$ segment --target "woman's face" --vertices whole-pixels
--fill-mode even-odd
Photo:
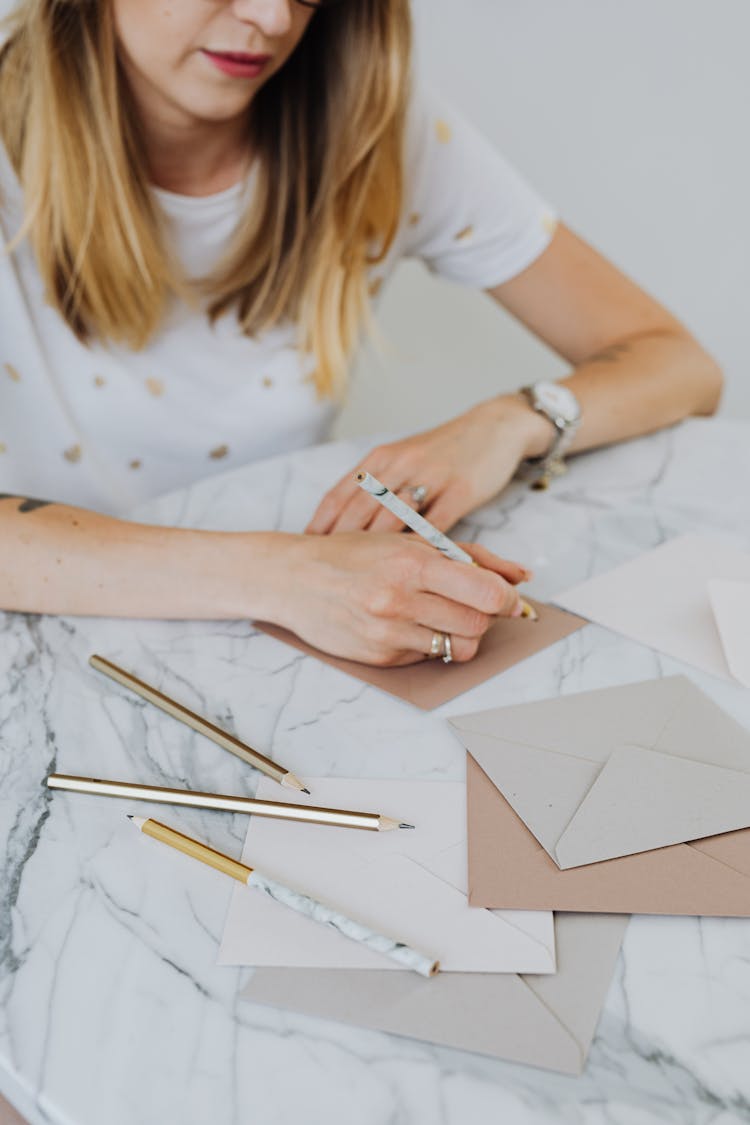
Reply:
[[[119,55],[140,109],[177,122],[213,121],[220,124],[245,112],[257,90],[285,63],[302,37],[314,11],[295,0],[112,0]]]

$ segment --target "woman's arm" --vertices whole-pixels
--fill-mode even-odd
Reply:
[[[565,226],[560,224],[547,251],[519,276],[489,292],[492,297],[574,367],[571,374],[559,381],[574,391],[582,407],[582,422],[570,449],[582,450],[650,432],[689,416],[712,414],[718,405],[724,379],[718,365],[688,331],[664,308]],[[529,425],[529,441],[525,456],[543,455],[552,440],[551,424],[537,415],[536,426]],[[496,398],[502,415],[512,396]],[[534,414],[523,399],[527,413]]]
[[[500,559],[479,545],[465,545],[479,565],[475,567],[451,561],[416,536],[355,534],[334,539],[272,532],[208,532],[130,523],[65,505],[4,495],[0,497],[0,540],[3,544],[3,564],[0,570],[0,608],[25,612],[148,618],[263,619],[291,629],[310,644],[336,655],[378,665],[408,664],[429,654],[434,631],[452,635],[454,659],[470,660],[495,617],[519,615],[522,606],[515,585],[530,576],[520,565]]]
[[[570,387],[580,401],[583,418],[571,449],[581,450],[637,436],[676,422],[692,414],[712,414],[718,406],[723,380],[717,363],[670,313],[564,225],[559,226],[548,248],[523,272],[489,294],[574,367],[561,382]],[[533,410],[524,397],[513,391],[485,401],[447,423],[404,440],[377,447],[359,464],[410,501],[409,486],[423,485],[429,489],[424,515],[439,527],[446,530],[473,509],[492,498],[509,482],[522,459],[544,455],[555,436],[551,422]],[[307,529],[320,534],[364,528],[381,531],[397,529],[399,521],[357,488],[351,472],[324,496]]]
[[[123,521],[84,509],[4,494],[0,500],[0,540],[3,544],[3,565],[0,569],[0,605],[1,609],[40,613],[152,618],[262,618],[279,599],[274,580],[277,569],[269,565],[283,537],[277,533],[249,533],[245,535],[150,526]]]

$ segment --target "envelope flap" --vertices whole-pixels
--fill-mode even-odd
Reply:
[[[636,746],[622,746],[615,749],[559,840],[553,857],[561,870],[664,847],[750,826],[750,775]]]
[[[585,1060],[585,1051],[558,1016],[515,974],[441,974],[429,980],[419,979],[416,974],[326,970],[314,972],[303,969],[264,969],[256,971],[241,995],[249,1001],[432,1042],[535,1065],[570,1074],[580,1074]]]
[[[651,745],[672,715],[683,707],[690,693],[701,695],[685,676],[673,676],[518,704],[450,717],[449,723],[464,742],[471,733],[484,734],[522,745],[530,745],[603,763],[609,754],[612,743],[610,732],[617,732],[617,741],[622,744]]]
[[[555,859],[555,848],[562,833],[575,813],[602,767],[600,763],[535,747],[508,742],[482,734],[464,732],[461,737],[469,752],[549,854]]]

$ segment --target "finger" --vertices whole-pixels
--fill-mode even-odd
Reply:
[[[380,506],[376,500],[370,495],[357,488],[356,493],[347,501],[338,514],[329,529],[329,534],[360,530],[367,529],[379,512]]]
[[[443,532],[447,532],[470,510],[470,506],[458,496],[448,487],[442,494],[434,498],[431,504],[423,510],[423,514],[428,521]]]
[[[459,544],[469,553],[479,566],[498,574],[512,584],[529,581],[533,578],[533,572],[516,562],[504,559],[480,544],[463,542]]]
[[[402,520],[388,509],[379,504],[380,509],[376,514],[369,525],[368,530],[382,532],[387,532],[404,530],[406,526]],[[411,488],[402,488],[396,494],[402,501],[415,511],[419,511],[414,502]]]
[[[385,532],[397,532],[404,531],[406,526],[402,520],[393,513],[379,505],[379,509],[374,515],[368,527],[368,531]]]
[[[389,622],[387,626],[376,622],[366,642],[362,658],[365,662],[384,667],[404,665],[430,657],[435,633],[449,633],[451,640],[452,659],[457,662],[469,661],[477,653],[480,637],[467,637],[405,621]],[[441,655],[445,644],[441,641],[440,645]]]
[[[422,587],[425,592],[432,592],[489,615],[507,617],[520,615],[522,608],[521,600],[515,586],[507,581],[499,574],[490,569],[458,563],[440,556],[436,551],[434,556],[426,559],[422,567]]]
[[[306,533],[317,534],[325,534],[330,531],[343,509],[351,500],[355,496],[362,493],[356,482],[356,471],[351,471],[343,477],[324,495],[306,528]]]
[[[433,639],[436,633],[446,633],[450,636],[453,661],[461,663],[466,662],[474,657],[479,647],[480,637],[468,637],[458,634],[454,634],[449,631],[415,625],[404,625],[402,634],[403,640],[403,648],[400,655],[405,656],[414,651],[421,653],[422,659],[429,658],[432,650]]]
[[[494,617],[472,608],[442,597],[429,593],[419,593],[414,599],[414,617],[417,622],[433,630],[475,639],[481,638],[494,621]]]

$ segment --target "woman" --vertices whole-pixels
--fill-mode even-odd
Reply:
[[[324,436],[371,298],[401,256],[416,255],[443,275],[486,290],[572,365],[566,380],[496,397],[437,429],[373,450],[361,464],[445,528],[501,490],[524,458],[541,458],[545,478],[558,468],[563,449],[583,449],[630,437],[715,408],[722,383],[715,363],[677,321],[553,217],[549,208],[463,121],[411,83],[408,0],[179,0],[22,0],[0,58],[0,222],[14,249],[0,264],[0,531],[5,546],[0,605],[14,611],[132,616],[263,618],[291,628],[310,643],[339,655],[379,664],[402,664],[425,657],[440,634],[451,634],[453,658],[468,661],[495,615],[520,612],[516,585],[529,576],[522,567],[471,545],[477,568],[454,564],[414,537],[397,534],[397,522],[354,486],[352,471],[321,500],[305,535],[216,533],[139,526],[116,517],[132,503],[229,465],[311,444]]]

